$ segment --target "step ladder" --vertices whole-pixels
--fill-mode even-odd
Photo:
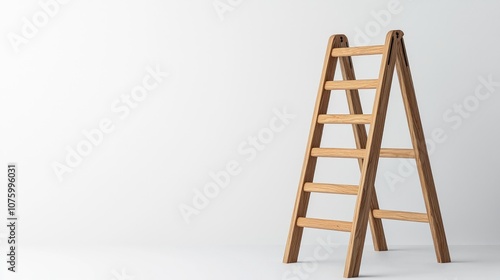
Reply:
[[[356,47],[349,47],[347,37],[343,35],[334,35],[330,37],[325,57],[323,70],[300,181],[284,257],[284,263],[297,262],[304,227],[350,232],[350,239],[344,273],[344,277],[350,278],[359,276],[360,267],[368,222],[370,225],[375,251],[388,251],[381,219],[389,219],[429,223],[438,263],[450,262],[450,257],[434,182],[425,141],[403,38],[403,31],[394,30],[387,33],[385,45]],[[388,158],[415,158],[426,208],[426,213],[380,210],[374,185],[379,157]],[[389,149],[381,148],[381,144],[394,68],[396,68],[408,122],[413,149]],[[311,192],[353,195],[357,194],[353,222],[310,218],[306,215]],[[358,159],[361,175],[359,186],[349,185],[315,183],[313,179],[318,157],[353,158]],[[324,124],[352,124],[357,149],[325,148],[320,147]],[[356,80],[351,57],[362,55],[382,55],[382,62],[378,79]],[[330,92],[335,90],[345,90],[347,97],[350,114],[327,114]],[[372,114],[363,114],[358,89],[376,89]],[[343,80],[334,80],[335,70],[339,61]],[[367,136],[365,124],[370,124],[370,130]]]

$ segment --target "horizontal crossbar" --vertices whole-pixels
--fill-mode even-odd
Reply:
[[[339,231],[350,232],[352,228],[352,224],[351,222],[331,220],[308,218],[299,217],[297,220],[297,226],[302,227],[303,227],[332,230]]]
[[[308,183],[310,182],[304,184],[304,191],[308,192],[312,192],[329,193],[338,194],[357,195],[359,187],[355,185],[346,185],[334,184],[312,183]]]
[[[311,156],[316,157],[325,157],[348,158],[364,158],[366,155],[366,149],[358,149],[336,148],[313,148],[311,151]],[[380,157],[387,158],[414,158],[415,154],[413,149],[385,149],[380,149]]]
[[[384,210],[376,209],[372,211],[372,213],[374,218],[385,219],[399,220],[406,221],[420,222],[424,222],[428,223],[429,221],[428,217],[426,213],[420,213],[412,212],[400,211]]]
[[[379,83],[380,82],[376,79],[369,79],[365,80],[356,80],[334,81],[327,81],[325,84],[325,89],[328,90],[340,90],[361,89],[376,89]]]
[[[384,49],[384,45],[377,45],[375,46],[364,46],[358,47],[338,48],[334,48],[332,51],[331,55],[335,57],[349,56],[370,55],[383,54]]]
[[[311,152],[311,156],[316,157],[327,157],[348,158],[364,158],[366,154],[366,150],[364,149],[356,149],[334,148],[313,148]]]
[[[326,114],[322,114],[318,116],[318,123],[325,124],[367,124],[371,123],[372,119],[372,115],[368,114],[344,114],[338,115]]]

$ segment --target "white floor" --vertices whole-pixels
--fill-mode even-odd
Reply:
[[[18,274],[6,273],[3,263],[0,279],[45,280],[160,280],[171,279],[175,280],[190,279],[210,280],[232,279],[265,280],[269,279],[288,280],[342,279],[346,251],[346,247],[338,247],[328,251],[324,248],[312,247],[304,247],[300,256],[301,262],[294,264],[281,264],[283,246],[275,247],[230,247],[159,249],[152,250],[123,248],[112,250],[92,249],[58,250],[51,249],[25,250],[20,252]],[[361,270],[360,279],[429,279],[452,280],[477,279],[500,279],[500,246],[454,246],[450,248],[453,262],[446,264],[436,264],[433,247],[393,247],[389,252],[374,252],[369,246],[365,250]]]

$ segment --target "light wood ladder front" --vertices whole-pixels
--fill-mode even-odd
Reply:
[[[432,173],[405,48],[402,31],[396,30],[388,32],[384,46],[349,47],[347,37],[343,35],[333,35],[329,40],[306,152],[284,257],[284,263],[292,263],[297,261],[304,227],[351,232],[344,274],[347,278],[359,276],[360,266],[367,227],[369,222],[375,251],[387,251],[387,246],[381,219],[390,219],[429,223],[438,262],[443,263],[450,262],[450,257]],[[398,158],[415,158],[426,208],[426,213],[417,213],[400,211],[380,210],[374,185],[379,157]],[[381,144],[393,74],[396,67],[406,112],[413,148],[409,149],[381,149]],[[353,222],[318,219],[306,217],[311,192],[357,195]],[[360,185],[328,184],[313,182],[317,157],[357,158],[361,174]],[[352,124],[356,143],[356,149],[325,148],[320,147],[324,124]],[[351,57],[361,55],[383,55],[378,79],[368,80],[356,80]],[[331,90],[345,90],[350,113],[346,115],[335,115],[327,113]],[[372,114],[363,114],[358,89],[376,89]],[[334,80],[335,69],[340,62],[343,81]],[[365,126],[370,123],[370,130],[368,135]]]

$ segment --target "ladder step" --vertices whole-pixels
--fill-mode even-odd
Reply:
[[[380,82],[376,79],[369,79],[365,80],[356,80],[334,81],[327,81],[325,84],[325,89],[328,90],[340,90],[361,89],[376,89],[379,83]]]
[[[364,158],[366,155],[366,149],[358,149],[336,148],[312,148],[311,152],[311,156],[316,157],[324,157],[347,158]],[[415,154],[413,149],[380,149],[380,157],[385,158],[414,158]]]
[[[309,192],[331,193],[336,194],[357,195],[359,187],[355,185],[345,185],[333,184],[313,183],[309,183],[309,182],[304,184],[304,191]]]
[[[428,215],[425,213],[408,212],[402,211],[382,210],[376,209],[372,211],[372,213],[374,218],[385,219],[399,220],[406,221],[420,222],[424,222],[428,223],[429,222]]]
[[[322,114],[318,116],[318,123],[325,124],[367,124],[371,123],[372,119],[372,115],[368,114],[345,114],[341,115]]]
[[[297,220],[297,226],[300,227],[304,227],[321,229],[334,230],[339,231],[350,232],[352,228],[352,224],[351,222],[331,220],[308,218],[299,217]]]
[[[338,48],[334,48],[332,51],[331,55],[335,57],[350,56],[367,55],[371,55],[382,54],[384,49],[384,45],[379,45],[375,46],[366,46],[358,47]]]
[[[415,153],[413,149],[385,148],[380,150],[380,157],[387,158],[415,158]]]
[[[313,148],[311,151],[311,156],[316,157],[328,157],[349,158],[364,158],[366,154],[366,150],[364,149],[356,149],[334,148]]]

